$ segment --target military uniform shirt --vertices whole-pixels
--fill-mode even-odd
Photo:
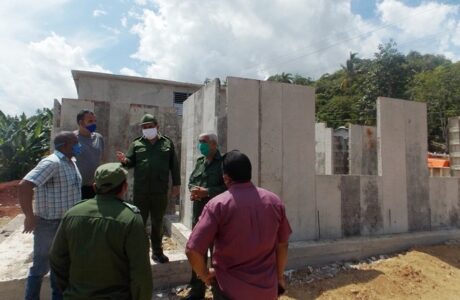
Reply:
[[[158,138],[154,144],[143,137],[136,138],[131,144],[126,154],[127,161],[123,165],[128,168],[134,167],[134,194],[142,195],[149,194],[167,194],[169,181],[169,172],[171,172],[173,186],[180,186],[180,173],[178,161],[175,151],[173,142],[167,136],[158,135]]]
[[[152,279],[150,265],[148,240],[145,231],[143,222],[137,208],[126,203],[112,195],[96,195],[96,198],[80,202],[66,213],[61,223],[52,246],[50,256],[50,265],[56,276],[59,287],[63,290],[64,299],[141,299],[150,300],[152,296]]]

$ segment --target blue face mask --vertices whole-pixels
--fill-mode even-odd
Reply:
[[[73,145],[72,148],[72,153],[74,157],[75,155],[75,157],[79,155],[81,152],[82,145],[79,143],[77,143]]]
[[[88,131],[92,133],[96,131],[96,127],[97,127],[95,123],[90,125],[89,125],[85,127]]]

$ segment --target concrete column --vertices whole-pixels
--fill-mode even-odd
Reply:
[[[408,225],[410,231],[422,231],[431,229],[431,224],[429,198],[429,185],[428,181],[429,175],[426,159],[427,160],[428,147],[427,143],[428,139],[427,134],[427,118],[426,103],[411,101],[403,101],[406,118],[405,133],[406,137],[405,139],[406,165],[407,171],[406,175],[407,193],[408,217]]]
[[[377,145],[376,128],[369,126],[350,125],[349,130],[349,173],[352,175],[377,175]]]
[[[281,196],[283,193],[283,142],[283,117],[282,113],[283,99],[283,88],[281,84],[273,84],[270,82],[261,82],[261,97],[264,101],[261,101],[260,128],[260,159],[262,163],[260,165],[260,185]]]
[[[342,237],[342,211],[341,176],[327,175],[316,175],[316,194],[318,230],[318,239],[322,240],[325,239],[337,239]]]
[[[237,149],[246,154],[252,162],[252,180],[254,184],[259,185],[259,142],[260,144],[259,135],[260,125],[259,121],[260,81],[231,77],[227,77],[227,151]]]
[[[316,162],[315,166],[317,175],[332,175],[333,173],[334,152],[333,149],[333,132],[332,128],[327,128],[325,123],[315,123],[315,142]]]
[[[317,239],[317,220],[316,222],[317,211],[315,195],[315,92],[313,88],[302,86],[286,84],[282,84],[283,90],[282,123],[283,121],[282,142],[283,148],[282,152],[283,178],[283,189],[282,198],[286,205],[286,212],[293,230],[291,240],[295,241]]]
[[[361,224],[360,222],[361,218],[360,197],[361,193],[360,180],[360,176],[341,176],[341,205],[342,227],[343,236],[346,237],[356,236],[360,235]]]
[[[382,202],[381,181],[381,177],[375,176],[360,176],[360,200],[361,214],[360,212],[361,235],[378,235],[383,233],[383,219]]]
[[[181,168],[181,179],[182,183],[181,192],[181,207],[180,212],[181,222],[189,228],[191,228],[192,210],[192,203],[190,200],[190,193],[187,185],[188,185],[189,178],[194,166],[195,160],[195,149],[194,145],[195,135],[195,94],[192,94],[183,104],[182,136]]]
[[[377,98],[377,121],[378,155],[378,173],[382,178],[383,215],[384,233],[399,233],[408,231],[408,219],[407,188],[406,157],[406,137],[405,128],[406,124],[405,106],[403,101],[386,98]]]

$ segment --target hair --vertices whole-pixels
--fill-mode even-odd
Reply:
[[[74,138],[76,137],[75,133],[68,131],[62,131],[55,136],[53,142],[55,149],[59,149],[61,148],[70,142]]]
[[[247,182],[251,180],[252,168],[251,163],[248,157],[243,153],[238,150],[232,150],[224,155],[223,162],[223,173],[230,177],[234,182]]]
[[[203,138],[204,137],[208,137],[209,140],[215,142],[217,145],[218,143],[218,139],[217,134],[210,132],[204,132],[206,133],[202,133],[199,135],[199,139]]]
[[[93,114],[95,113],[90,110],[84,109],[85,110],[81,110],[77,115],[76,120],[78,125],[80,124],[79,122],[84,119],[85,115],[88,114]]]
[[[107,191],[103,192],[98,191],[97,186],[96,189],[96,194],[101,195],[116,195],[120,193],[122,191],[124,183],[127,181],[126,179],[117,186]]]

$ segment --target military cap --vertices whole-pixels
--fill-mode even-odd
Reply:
[[[141,125],[149,123],[152,123],[157,124],[157,120],[156,119],[153,115],[149,114],[145,114],[141,119],[140,124]]]
[[[95,172],[95,183],[97,191],[102,193],[107,192],[114,188],[118,186],[124,181],[126,180],[127,172],[126,168],[125,170],[120,163],[107,163],[98,167]]]

